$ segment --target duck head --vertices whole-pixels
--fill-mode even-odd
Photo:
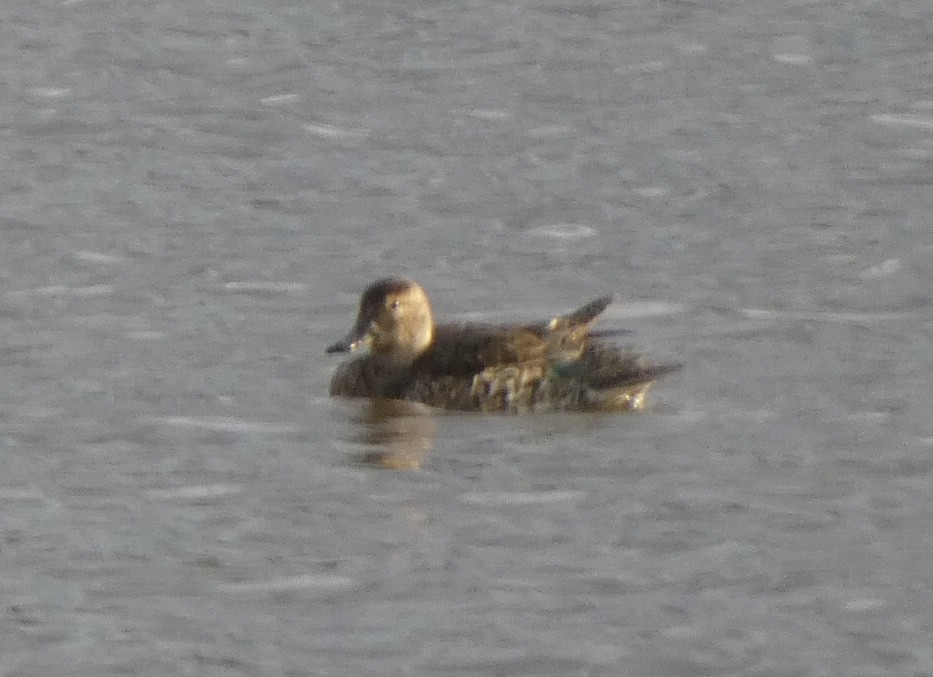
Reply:
[[[374,356],[390,362],[402,364],[412,362],[426,350],[433,340],[434,321],[429,300],[422,287],[414,281],[398,278],[387,278],[375,282],[366,289],[361,298],[358,314],[354,326],[344,339],[327,347],[327,353],[346,352],[355,352],[366,349]]]

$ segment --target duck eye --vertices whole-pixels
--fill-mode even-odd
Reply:
[[[400,301],[396,299],[397,300],[392,300],[389,306],[392,310],[397,310],[401,305]]]

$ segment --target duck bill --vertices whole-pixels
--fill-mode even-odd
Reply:
[[[353,348],[353,343],[348,340],[348,338],[345,338],[333,344],[332,344],[326,348],[326,353],[330,354],[335,353],[345,353],[352,352]]]
[[[349,353],[356,352],[365,348],[368,346],[371,338],[368,324],[362,327],[357,325],[342,339],[326,348],[326,353]]]

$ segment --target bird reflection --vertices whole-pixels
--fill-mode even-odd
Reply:
[[[361,431],[356,441],[373,448],[359,456],[359,462],[376,467],[398,470],[415,470],[421,467],[422,462],[433,445],[436,429],[435,419],[424,406],[400,400],[376,399],[368,401],[361,411],[358,420]]]

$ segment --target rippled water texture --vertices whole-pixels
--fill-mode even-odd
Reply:
[[[7,0],[0,29],[0,234],[0,673],[5,677],[133,675],[810,676],[933,675],[933,424],[931,418],[933,243],[933,7],[927,2],[486,2],[108,2]],[[620,295],[598,327],[630,331],[618,339],[687,366],[652,390],[653,409],[643,415],[484,417],[330,400],[325,393],[335,362],[323,349],[349,329],[359,292],[387,273],[414,276],[429,290],[439,317],[493,321],[549,318],[604,293]]]

